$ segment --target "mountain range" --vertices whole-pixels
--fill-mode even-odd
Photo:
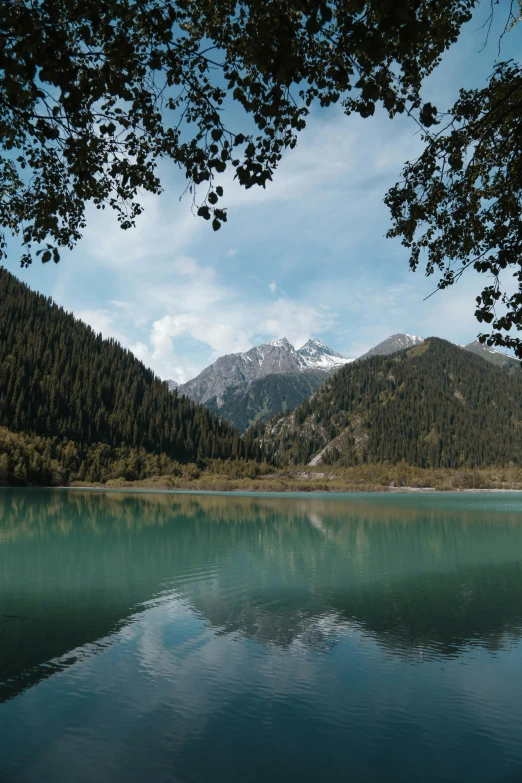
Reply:
[[[179,385],[174,381],[167,382],[171,390],[176,389],[198,403],[202,403],[212,411],[230,422],[242,432],[251,426],[268,420],[278,413],[289,413],[318,390],[328,377],[347,364],[364,360],[376,356],[385,356],[422,344],[425,338],[404,333],[397,333],[387,338],[356,359],[347,359],[317,339],[311,339],[297,351],[286,338],[257,346],[244,353],[231,354],[220,358],[187,383]],[[520,365],[516,359],[476,342],[462,347],[505,369],[520,371]]]
[[[213,397],[204,404],[207,408],[232,423],[242,433],[248,428],[260,422],[267,421],[279,413],[288,413],[295,409],[303,400],[309,398],[322,386],[327,376],[324,371],[310,370],[304,372],[268,375],[252,382],[230,387],[223,392],[220,398]]]
[[[205,403],[214,398],[219,401],[222,394],[230,387],[241,386],[271,375],[292,374],[316,370],[325,373],[331,373],[351,360],[343,357],[318,340],[310,340],[297,351],[285,337],[271,342],[261,344],[243,353],[230,354],[219,358],[196,377],[178,387],[179,393],[186,395],[196,402]]]
[[[369,463],[397,463],[403,461],[420,467],[441,468],[479,467],[489,465],[521,464],[522,458],[522,375],[488,363],[474,350],[468,350],[437,338],[430,339],[389,356],[376,355],[350,364],[328,379],[311,399],[303,402],[290,414],[271,421],[262,428],[259,437],[265,452],[278,464],[323,464],[345,466]]]
[[[227,355],[220,358],[187,383],[178,386],[174,381],[168,381],[169,388],[176,389],[180,395],[186,395],[195,402],[203,404],[213,412],[234,424],[242,433],[255,422],[268,420],[275,414],[292,410],[304,399],[312,395],[329,375],[353,360],[345,358],[319,340],[311,339],[297,351],[286,337],[254,347],[246,352]]]

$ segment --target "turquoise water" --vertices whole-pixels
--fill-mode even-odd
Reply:
[[[515,494],[405,495],[293,495],[241,496],[0,489],[0,782],[53,781],[320,781],[522,781],[522,497]]]

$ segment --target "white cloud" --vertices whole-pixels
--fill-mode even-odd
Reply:
[[[184,382],[197,374],[209,363],[226,354],[246,351],[262,339],[286,336],[292,344],[300,346],[313,334],[329,327],[331,320],[329,314],[287,299],[280,299],[265,306],[261,305],[251,307],[238,301],[229,301],[225,307],[215,309],[211,312],[185,312],[174,315],[166,315],[154,322],[148,337],[148,344],[139,341],[132,349],[136,355],[163,378],[173,378],[179,382]],[[176,338],[188,335],[209,347],[211,353],[198,364],[189,361],[177,351]]]
[[[188,380],[217,358],[225,354],[245,351],[264,339],[271,339],[285,336],[293,343],[300,346],[312,335],[331,327],[335,319],[329,309],[305,304],[286,296],[268,299],[245,297],[240,289],[233,286],[225,286],[215,268],[199,264],[193,257],[181,256],[172,260],[169,283],[158,288],[154,282],[143,283],[142,295],[149,304],[154,301],[154,310],[163,309],[163,314],[154,320],[148,330],[132,347],[137,356],[162,378],[173,378],[181,383]],[[187,355],[186,338],[197,341],[202,347],[197,356]]]
[[[115,307],[119,308],[123,310],[128,310],[132,309],[133,306],[131,302],[127,302],[118,300],[109,300],[109,304],[113,305]]]
[[[96,333],[101,333],[106,338],[112,337],[124,345],[128,342],[126,336],[118,327],[115,322],[116,320],[113,313],[106,309],[94,309],[92,310],[83,310],[75,313],[76,317],[91,326]]]
[[[144,194],[140,200],[145,212],[138,217],[135,228],[125,230],[121,229],[113,211],[109,209],[101,211],[92,207],[87,210],[88,229],[85,234],[83,249],[96,263],[121,274],[129,273],[150,275],[160,273],[166,261],[171,259],[194,241],[200,231],[204,229],[203,221],[192,214],[189,201],[185,199],[180,206],[177,199],[173,208],[171,199],[165,193],[159,196]]]
[[[228,174],[221,180],[225,190],[223,204],[229,208],[229,221],[216,235],[206,222],[192,215],[190,198],[178,199],[185,183],[167,176],[162,197],[144,196],[145,213],[139,218],[137,228],[123,233],[112,215],[92,210],[83,247],[87,252],[88,269],[104,276],[106,300],[83,314],[90,324],[128,345],[162,377],[186,381],[222,354],[243,351],[265,339],[287,337],[297,348],[311,336],[320,337],[346,356],[357,356],[393,332],[403,331],[425,335],[436,333],[462,343],[477,325],[473,318],[474,304],[464,291],[457,296],[444,292],[425,303],[423,299],[431,282],[409,274],[406,253],[399,243],[384,240],[389,218],[382,199],[387,189],[398,179],[403,162],[421,147],[414,123],[403,117],[390,122],[382,112],[370,120],[344,116],[338,108],[312,117],[295,150],[284,156],[273,181],[266,189],[242,189]]]
[[[277,212],[286,218],[290,210],[312,214],[318,210],[318,199],[332,201],[339,198],[346,209],[358,206],[357,202],[350,203],[346,195],[357,190],[364,199],[382,188],[382,180],[390,179],[390,186],[406,160],[418,154],[422,147],[421,136],[412,120],[401,116],[391,121],[382,109],[369,121],[356,116],[347,118],[339,107],[327,112],[322,111],[310,116],[307,129],[299,136],[297,147],[285,154],[271,182],[264,188],[256,187],[246,190],[228,175],[223,178],[225,193],[224,202],[233,214],[238,208],[278,202]]]
[[[312,335],[320,333],[331,328],[334,323],[334,317],[327,308],[321,308],[303,304],[299,302],[282,296],[270,304],[266,311],[266,315],[259,323],[256,331],[260,334],[267,334],[273,337],[285,337],[296,347],[303,345]]]

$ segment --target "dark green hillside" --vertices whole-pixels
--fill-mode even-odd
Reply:
[[[167,386],[130,353],[113,340],[106,340],[45,297],[34,293],[5,270],[0,267],[0,424],[11,431],[68,440],[85,447],[103,443],[112,448],[143,449],[148,452],[165,454],[170,458],[184,462],[213,458],[229,458],[237,455],[240,449],[237,431],[205,408],[169,392]]]
[[[242,432],[257,422],[263,422],[268,420],[278,413],[290,413],[305,399],[309,398],[326,380],[325,372],[311,370],[306,372],[283,374],[275,374],[264,377],[244,385],[231,387],[225,391],[218,404],[218,398],[214,397],[205,404],[209,409],[230,422]]]
[[[345,366],[320,389],[311,401],[305,401],[291,414],[267,425],[263,437],[268,456],[286,463],[306,463],[323,452],[317,462],[344,466],[387,461],[394,464],[402,460],[419,467],[457,468],[462,466],[481,467],[492,465],[522,464],[522,376],[509,374],[467,351],[437,338],[431,338],[423,344],[389,357],[375,357]]]

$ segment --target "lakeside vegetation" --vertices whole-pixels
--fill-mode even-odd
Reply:
[[[163,454],[152,455],[142,449],[112,448],[104,444],[97,444],[86,450],[79,451],[73,442],[62,443],[56,438],[31,437],[0,428],[0,486],[76,486],[105,488],[210,491],[282,491],[351,492],[392,491],[408,488],[447,491],[480,489],[499,490],[522,490],[522,468],[514,465],[476,469],[423,469],[403,463],[368,464],[349,468],[297,466],[283,470],[266,463],[242,460],[210,460],[200,464],[179,462],[169,459]]]
[[[268,464],[251,460],[202,460],[197,463],[188,460],[183,462],[170,458],[164,453],[151,453],[144,448],[114,447],[106,443],[82,444],[69,440],[56,437],[45,437],[27,433],[13,432],[4,427],[0,427],[0,482],[16,485],[53,486],[65,486],[76,483],[101,485],[114,480],[128,482],[153,480],[189,482],[199,478],[202,474],[215,475],[227,475],[234,478],[252,478],[272,470]]]
[[[409,465],[404,462],[360,465],[346,468],[298,466],[282,470],[268,463],[249,460],[209,460],[197,464],[192,462],[184,463],[170,459],[164,454],[151,454],[142,449],[120,447],[115,449],[102,442],[83,449],[71,441],[63,442],[58,439],[11,432],[0,426],[0,486],[80,486],[106,488],[145,488],[170,490],[247,491],[392,491],[406,487],[421,489],[428,488],[444,491],[471,489],[522,489],[522,467],[514,465],[478,469],[464,468],[456,470],[443,468],[425,469]]]
[[[154,475],[130,482],[121,477],[107,480],[104,484],[87,484],[83,482],[73,482],[71,486],[88,486],[104,488],[210,491],[297,492],[391,492],[403,489],[444,491],[471,490],[522,490],[522,468],[515,466],[501,468],[448,470],[444,469],[423,469],[410,466],[405,463],[368,465],[349,468],[328,470],[304,466],[282,471],[252,462],[217,462],[202,469],[195,465],[184,466],[178,475]],[[261,472],[268,467],[268,472]]]

